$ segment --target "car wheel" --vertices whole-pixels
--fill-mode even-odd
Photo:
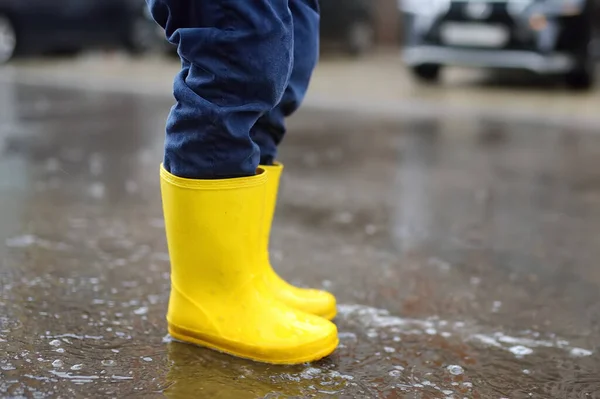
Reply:
[[[594,42],[594,24],[588,14],[577,21],[580,28],[577,35],[574,36],[572,48],[573,54],[577,58],[577,63],[574,69],[565,75],[565,81],[570,88],[577,90],[589,90],[594,86],[595,80],[595,68],[596,64]],[[588,1],[585,7],[591,7],[592,3]],[[589,11],[591,15],[591,10],[587,10]]]
[[[15,28],[13,24],[9,18],[5,15],[0,13],[0,64],[6,63],[12,59],[15,54],[17,47],[17,33]]]
[[[422,64],[424,65],[419,65],[412,68],[413,75],[419,80],[424,82],[431,83],[437,82],[439,80],[441,72],[441,65],[435,64]]]
[[[580,61],[574,69],[565,75],[565,81],[570,88],[577,90],[589,90],[594,86],[595,80],[595,61],[592,50],[592,43],[590,42],[580,59]]]
[[[566,82],[568,86],[572,89],[577,90],[588,90],[592,89],[595,83],[595,75],[594,71],[586,68],[579,68],[571,72],[566,75]]]
[[[375,39],[375,30],[372,24],[367,20],[361,19],[363,20],[356,20],[350,27],[347,34],[346,44],[349,55],[358,56],[366,53],[374,47]]]

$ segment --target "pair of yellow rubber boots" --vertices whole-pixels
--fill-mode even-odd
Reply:
[[[336,299],[327,292],[298,288],[287,283],[276,274],[270,264],[268,250],[270,230],[274,212],[282,165],[260,166],[255,176],[220,180],[195,180],[176,177],[161,167],[161,188],[168,246],[171,260],[171,292],[167,317],[169,332],[173,338],[213,349],[240,357],[273,364],[295,364],[318,360],[332,353],[339,343],[336,326],[329,321],[336,316]]]

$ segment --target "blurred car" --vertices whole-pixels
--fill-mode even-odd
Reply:
[[[592,87],[594,82],[596,56],[594,47],[600,36],[600,0],[400,0],[404,26],[404,40],[403,59],[418,79],[430,82],[437,81],[443,66],[450,65],[528,70],[535,73],[563,77],[572,88],[586,89]]]
[[[331,43],[342,44],[348,54],[356,56],[364,54],[373,48],[375,44],[375,22],[373,0],[320,0],[321,18],[321,39],[324,44]]]
[[[0,0],[0,64],[8,62],[14,55],[29,54],[38,54],[48,52],[75,53],[81,50],[93,47],[113,48],[122,47],[133,53],[143,53],[163,44],[163,39],[154,22],[148,14],[145,0]]]

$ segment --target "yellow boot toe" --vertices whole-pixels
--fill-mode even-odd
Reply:
[[[269,267],[265,277],[268,282],[267,284],[275,297],[290,306],[295,308],[324,318],[328,320],[333,320],[337,314],[336,307],[336,299],[331,293],[324,291],[315,289],[301,288],[292,285],[288,283],[280,277]]]

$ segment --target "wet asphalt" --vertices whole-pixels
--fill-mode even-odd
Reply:
[[[511,122],[501,118],[459,115],[386,117],[306,108],[293,117],[280,157],[286,166],[274,228],[272,255],[277,271],[296,284],[327,288],[338,296],[340,347],[332,356],[317,363],[290,367],[257,364],[169,340],[164,319],[169,292],[169,263],[164,234],[158,183],[165,119],[171,100],[138,95],[112,94],[1,83],[0,96],[0,397],[69,398],[81,397],[256,398],[600,398],[600,148],[599,129],[552,125],[542,115]]]

